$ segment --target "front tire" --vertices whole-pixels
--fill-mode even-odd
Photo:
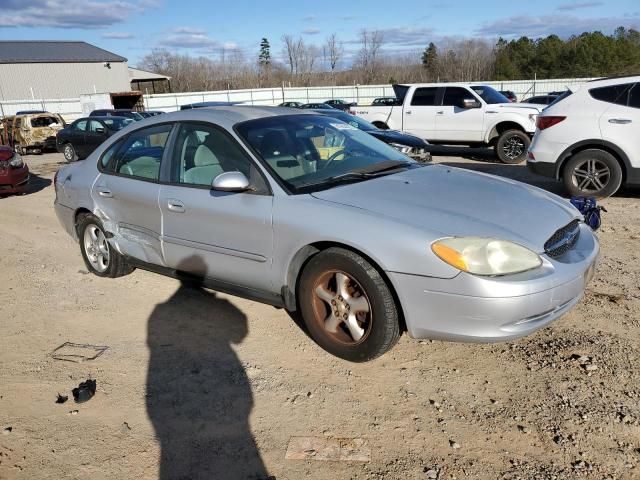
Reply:
[[[340,248],[330,248],[319,253],[308,262],[301,275],[298,290],[298,301],[303,320],[311,336],[317,344],[331,354],[352,362],[363,362],[371,360],[390,350],[400,338],[400,328],[399,315],[394,298],[387,284],[378,271],[366,260],[356,253]]]
[[[130,274],[134,269],[126,261],[124,257],[111,246],[108,241],[102,224],[98,218],[91,214],[85,214],[80,217],[77,228],[80,245],[81,253],[87,269],[94,274],[101,277],[115,278]]]
[[[500,161],[506,164],[515,164],[520,163],[526,159],[527,151],[530,144],[530,140],[529,136],[520,130],[513,129],[503,132],[499,137],[495,146],[495,152]]]
[[[568,192],[573,196],[590,196],[601,198],[613,195],[619,188],[622,182],[623,171],[620,164],[614,156],[605,151],[597,149],[588,149],[578,153],[570,158],[563,167],[563,182]]]
[[[72,144],[71,143],[67,143],[64,147],[63,152],[64,157],[67,163],[69,163],[74,162],[78,160],[78,157]]]

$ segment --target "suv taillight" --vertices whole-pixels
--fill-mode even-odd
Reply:
[[[536,127],[540,130],[543,130],[550,127],[555,125],[563,121],[567,117],[563,116],[538,116],[536,123]]]

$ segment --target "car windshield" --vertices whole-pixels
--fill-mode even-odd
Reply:
[[[485,101],[485,103],[489,104],[510,103],[509,99],[491,87],[487,86],[472,86],[471,89]]]
[[[297,115],[277,116],[247,121],[236,126],[236,131],[262,158],[274,175],[292,193],[307,193],[328,188],[345,182],[362,181],[384,174],[390,174],[406,168],[419,168],[418,164],[391,147],[349,124],[328,116],[319,115]]]
[[[103,120],[103,122],[109,130],[116,131],[120,130],[130,124],[135,122],[134,120],[129,118],[110,118]]]

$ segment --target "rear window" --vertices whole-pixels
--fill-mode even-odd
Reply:
[[[627,106],[627,94],[629,90],[634,84],[619,84],[609,86],[590,89],[589,92],[592,97],[597,100]]]
[[[417,88],[414,92],[411,102],[411,106],[432,106],[436,105],[437,87],[431,87],[427,88]]]

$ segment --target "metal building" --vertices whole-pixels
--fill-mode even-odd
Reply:
[[[130,79],[126,58],[81,41],[0,41],[0,101],[78,98],[81,94],[123,92],[130,91]]]

